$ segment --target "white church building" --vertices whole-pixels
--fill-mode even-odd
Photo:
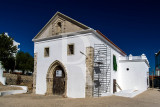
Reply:
[[[145,91],[149,86],[148,80],[149,76],[149,63],[146,56],[143,54],[140,56],[133,56],[130,54],[129,56],[110,40],[104,35],[99,31],[93,29],[65,15],[59,12],[57,12],[40,31],[33,39],[34,43],[34,68],[33,91],[35,94],[50,95],[60,95],[65,97],[74,98],[96,97],[112,95],[120,95],[123,93],[139,93]]]

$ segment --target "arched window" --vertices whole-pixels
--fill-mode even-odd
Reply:
[[[61,29],[61,22],[58,22],[57,24]]]
[[[58,22],[56,28],[57,26],[56,33],[57,34],[58,34],[62,32],[62,26],[61,22]]]

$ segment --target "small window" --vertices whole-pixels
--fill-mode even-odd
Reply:
[[[62,24],[61,26],[61,22],[58,22],[57,24],[61,29]]]
[[[58,22],[56,27],[57,27],[56,32],[57,36],[59,33],[62,33],[62,26],[61,22]]]
[[[74,44],[70,44],[68,45],[67,54],[69,55],[73,55],[74,53]]]
[[[48,47],[44,49],[44,57],[49,57],[49,47]]]

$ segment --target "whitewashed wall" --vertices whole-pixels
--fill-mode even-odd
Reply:
[[[118,75],[120,70],[119,68],[120,68],[119,62],[119,58],[121,55],[119,53],[112,49],[112,50],[111,54],[112,52],[111,57],[111,93],[113,93],[113,80],[116,79],[116,82],[119,83],[118,79]],[[117,67],[117,71],[113,70],[113,55],[117,56],[116,57]],[[118,89],[117,88],[117,90],[118,90]]]
[[[119,65],[120,67],[119,62],[119,56],[123,56],[121,54],[111,47],[109,46],[111,49],[111,66],[110,64],[111,68],[111,77],[110,92],[112,95],[113,91],[113,79],[117,79],[118,78],[117,74],[118,76],[119,69]],[[102,40],[98,38],[98,37],[94,35],[90,35],[89,37],[91,42],[91,46],[94,47],[94,44],[104,44],[109,45],[107,44]],[[117,63],[117,71],[114,71],[113,68],[113,55],[117,56],[116,57]],[[105,96],[108,94],[106,93],[105,95],[105,93],[100,96]]]
[[[6,79],[7,78],[3,77],[3,72],[4,70],[1,65],[1,61],[0,64],[0,81],[4,86],[5,84]]]
[[[98,37],[91,33],[87,33],[87,34],[74,35],[74,36],[59,38],[60,39],[55,39],[38,42],[35,42],[34,47],[34,53],[37,53],[37,68],[36,89],[36,94],[45,94],[46,92],[46,85],[47,87],[46,80],[46,75],[49,67],[53,62],[57,60],[59,61],[65,66],[67,74],[67,96],[73,98],[84,98],[85,96],[86,73],[86,64],[85,62],[86,56],[80,53],[80,51],[86,54],[86,47],[93,46],[94,48],[94,44],[105,44],[107,45],[104,41],[98,38]],[[120,53],[111,47],[111,81],[110,92],[112,95],[113,91],[113,79],[116,79],[122,90],[133,89],[139,90],[140,89],[147,89],[147,78],[148,66],[143,62],[133,62],[119,63],[119,57],[122,56]],[[67,44],[72,44],[70,43],[74,43],[75,49],[75,54],[70,56],[67,56]],[[115,72],[113,69],[113,55],[115,55],[116,56],[118,69]],[[48,57],[44,57],[44,49],[45,47],[49,47],[50,52],[50,56]],[[126,71],[126,67],[129,67],[130,71]],[[106,93],[105,93],[101,95],[106,97],[107,93]]]
[[[110,92],[113,93],[113,79],[116,79],[116,81],[122,90],[134,89],[139,90],[146,90],[148,88],[149,84],[148,85],[147,87],[147,77],[148,79],[147,72],[149,71],[149,67],[148,66],[145,62],[143,59],[143,61],[141,60],[140,62],[136,61],[137,62],[132,62],[120,63],[119,60],[122,55],[114,49],[110,47],[111,49],[111,85],[110,89],[111,88]],[[97,37],[93,35],[91,35],[90,38],[91,42],[91,46],[95,47],[94,46],[94,44],[104,44],[108,45],[106,43]],[[116,57],[117,63],[117,71],[114,71],[113,68],[113,55],[117,56]],[[130,72],[128,72],[126,71],[126,67],[130,67]],[[121,91],[120,90],[117,86],[117,91]],[[105,94],[101,95],[103,96],[107,95]]]
[[[119,84],[123,91],[124,90],[128,90],[132,89],[137,90],[146,90],[148,88],[147,83],[147,73],[149,70],[148,66],[147,65],[144,61],[122,61],[124,62],[120,62],[119,65],[119,69],[118,80]],[[128,71],[125,69],[129,68],[129,70]]]
[[[46,76],[49,66],[56,60],[58,60],[63,63],[63,64],[66,68],[68,78],[67,83],[67,95],[68,97],[77,98],[83,98],[85,97],[85,93],[86,73],[86,69],[85,56],[80,53],[80,51],[86,54],[86,47],[90,46],[94,47],[94,44],[105,44],[102,40],[98,39],[94,34],[90,33],[87,34],[79,35],[71,37],[68,37],[50,40],[46,41],[38,42],[35,43],[35,49],[34,53],[36,53],[38,54],[37,61],[37,72],[36,89],[36,93],[39,94],[45,94],[46,92],[46,85],[47,87],[46,80]],[[117,59],[117,64],[119,67],[118,62],[119,56],[120,54],[113,49],[111,49],[111,93],[113,92],[113,79],[117,78],[116,77],[116,72],[112,70],[114,69],[112,68],[113,64],[112,60],[113,58],[113,54],[116,55]],[[71,44],[69,43],[74,43],[75,47],[75,55],[67,56],[67,44]],[[44,57],[44,49],[45,47],[49,47],[50,49],[50,57]],[[101,96],[105,96],[105,93],[104,95]]]
[[[56,60],[62,62],[66,69],[67,73],[67,96],[73,98],[84,98],[85,96],[85,91],[86,73],[86,65],[85,60],[86,56],[80,53],[80,51],[86,54],[86,47],[90,46],[90,42],[87,36],[85,35],[76,35],[78,36],[60,38],[58,39],[50,40],[41,42],[37,42],[33,45],[35,45],[34,52],[38,54],[37,61],[37,70],[36,89],[36,93],[39,94],[45,94],[46,92],[46,85],[47,87],[46,80],[46,76],[49,66]],[[75,49],[75,54],[70,56],[67,56],[67,44],[71,44],[69,43],[74,43]],[[44,49],[45,47],[49,47],[50,53],[49,52],[50,56],[48,57],[44,57]]]

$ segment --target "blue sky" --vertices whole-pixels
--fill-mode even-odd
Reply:
[[[154,54],[160,50],[159,42],[160,36],[160,2],[152,0],[126,0],[128,1],[120,0],[107,0],[103,1],[99,0],[97,1],[69,0],[71,1],[65,0],[42,0],[44,1],[38,0],[4,0],[0,2],[0,32],[8,32],[10,36],[14,38],[16,41],[21,43],[20,47],[22,51],[28,52],[33,56],[34,45],[33,44],[32,39],[41,29],[56,12],[59,11],[84,24],[94,29],[98,29],[117,45],[124,51],[128,54],[139,55],[145,53],[148,59],[152,68],[153,68],[155,63],[154,58]]]

